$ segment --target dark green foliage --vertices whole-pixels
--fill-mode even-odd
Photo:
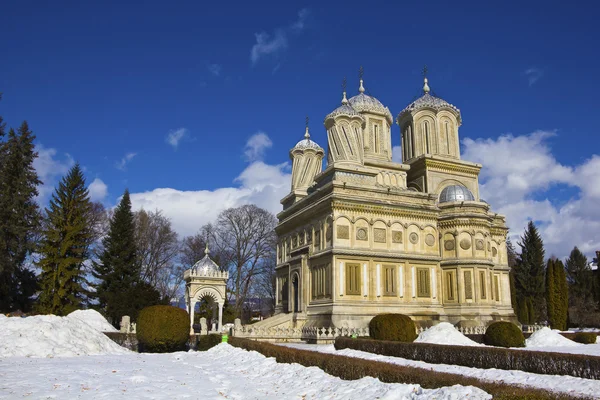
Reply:
[[[38,206],[35,199],[38,194],[37,187],[41,183],[33,166],[33,162],[38,156],[33,142],[35,138],[27,123],[23,122],[17,131],[10,129],[7,136],[2,117],[0,117],[0,312],[8,312],[18,309],[30,311],[32,303],[31,295],[37,290],[37,283],[34,275],[27,267],[27,258],[35,249],[36,236],[40,225],[40,215]]]
[[[109,232],[102,242],[103,248],[98,262],[94,263],[93,275],[98,281],[96,285],[96,295],[99,306],[113,325],[117,326],[123,315],[129,315],[134,321],[138,312],[143,308],[158,303],[159,294],[155,294],[151,287],[141,281],[140,274],[141,268],[138,262],[135,234],[134,216],[131,208],[130,193],[126,190],[110,221]]]
[[[408,342],[413,342],[417,337],[415,324],[410,317],[402,314],[381,314],[374,317],[369,324],[369,334],[372,339]]]
[[[161,353],[179,351],[185,350],[189,338],[190,326],[190,320],[187,311],[180,308],[164,305],[158,305],[144,308],[139,314],[137,321],[136,332],[141,351]]]
[[[588,332],[578,332],[573,338],[572,340],[579,343],[588,344],[595,344],[597,340],[597,335],[596,333]]]
[[[88,221],[92,211],[92,205],[81,168],[77,163],[60,182],[50,202],[43,225],[43,237],[39,247],[40,259],[37,265],[41,268],[39,301],[36,308],[38,312],[59,315],[66,315],[81,307],[86,291],[83,286],[86,281],[84,274],[84,263],[89,257],[89,250],[94,240],[93,232]]]
[[[278,363],[297,363],[306,367],[315,366],[329,374],[345,380],[356,380],[368,376],[376,378],[383,382],[390,383],[413,383],[429,389],[458,384],[466,386],[476,386],[492,395],[494,399],[572,399],[576,397],[553,393],[548,391],[518,387],[504,383],[484,381],[461,375],[437,372],[420,368],[399,365],[332,354],[324,354],[316,352],[289,348],[268,343],[232,337],[229,341],[231,345],[251,351],[257,351],[267,357],[274,357]],[[358,340],[346,338],[337,338],[336,347],[340,344],[345,347],[354,348],[345,344],[353,344],[359,346],[366,343],[375,343],[384,346],[402,346],[413,347],[427,344],[377,341],[371,340]],[[454,347],[465,348],[459,346],[442,346],[446,347]]]
[[[565,269],[561,261],[553,258],[548,260],[546,272],[546,298],[548,321],[552,329],[567,330],[568,303],[568,290]]]
[[[211,334],[207,335],[197,335],[196,350],[199,351],[205,351],[221,343],[222,341],[222,335],[216,334]]]
[[[359,340],[341,337],[335,339],[335,348],[338,350],[347,348],[377,354],[421,361],[434,364],[450,364],[476,368],[494,368],[506,370],[519,370],[532,373],[552,375],[567,375],[589,379],[600,379],[600,357],[586,355],[522,350],[482,346],[466,346],[444,345],[424,343],[409,343],[369,340]]]
[[[545,320],[545,295],[544,281],[545,263],[544,256],[545,252],[540,234],[532,221],[530,221],[519,243],[521,249],[521,253],[517,259],[516,264],[513,269],[514,273],[518,307],[518,317],[521,323],[526,324],[532,324]]]
[[[584,302],[593,297],[593,273],[590,267],[589,268],[587,257],[576,247],[574,247],[565,263],[568,283],[569,283],[569,292],[571,299],[571,303],[576,303],[576,299]]]
[[[489,325],[484,336],[484,341],[487,345],[503,347],[525,347],[525,340],[521,329],[516,325],[510,322],[504,321],[498,321]]]

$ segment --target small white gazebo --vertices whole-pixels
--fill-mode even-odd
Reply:
[[[185,299],[190,318],[190,333],[193,334],[194,312],[196,304],[205,296],[212,298],[218,307],[218,321],[217,332],[221,332],[222,328],[222,317],[226,291],[226,284],[228,277],[228,272],[220,270],[219,266],[209,257],[208,244],[205,251],[205,256],[197,262],[189,269],[184,272],[184,279],[186,283]]]

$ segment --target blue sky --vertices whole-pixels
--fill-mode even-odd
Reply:
[[[483,163],[482,192],[495,209],[506,214],[514,236],[520,234],[527,218],[538,221],[550,252],[562,256],[576,244],[589,254],[600,247],[600,213],[593,204],[600,199],[600,166],[598,130],[595,115],[599,105],[600,80],[597,73],[599,36],[594,17],[600,10],[592,3],[566,6],[558,2],[348,2],[331,3],[315,2],[146,2],[43,2],[21,1],[3,4],[0,22],[4,33],[0,37],[0,91],[4,92],[0,112],[12,127],[26,119],[36,134],[41,156],[37,167],[46,184],[41,197],[48,196],[57,180],[75,160],[83,164],[95,198],[112,207],[127,186],[133,194],[134,206],[164,209],[182,235],[191,234],[225,207],[254,201],[276,213],[279,199],[289,190],[288,150],[303,136],[305,115],[309,115],[312,138],[326,147],[323,117],[340,103],[342,77],[347,77],[349,95],[358,92],[358,68],[363,65],[366,90],[387,105],[394,115],[421,93],[423,64],[428,64],[430,86],[437,95],[460,107],[464,122],[460,130],[463,158]],[[396,147],[400,144],[399,128],[394,126],[391,140]]]

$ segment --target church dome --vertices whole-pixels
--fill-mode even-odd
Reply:
[[[200,260],[193,265],[191,269],[196,273],[203,275],[212,275],[213,273],[220,272],[219,266],[209,257],[209,250],[207,245],[205,252],[205,256]]]
[[[363,80],[361,78],[360,83],[359,94],[353,97],[348,100],[353,109],[359,112],[368,112],[378,114],[385,116],[390,124],[394,121],[391,113],[389,109],[382,104],[377,98],[364,94]]]
[[[474,196],[470,190],[466,187],[461,185],[452,185],[443,189],[439,197],[439,203],[458,201],[473,201],[475,200]]]
[[[363,118],[349,103],[346,97],[346,92],[344,92],[343,97],[342,104],[337,108],[326,116],[325,121],[332,119],[338,116],[357,117],[363,120]]]
[[[457,107],[440,98],[434,96],[429,93],[430,91],[428,84],[427,77],[424,80],[424,88],[423,86],[424,95],[419,98],[410,104],[401,111],[398,116],[398,120],[400,120],[404,114],[416,111],[420,109],[428,108],[433,109],[437,111],[443,109],[450,109],[456,114],[459,121],[461,120],[460,111]]]
[[[315,142],[310,139],[310,133],[309,135],[308,125],[306,128],[305,136],[304,134],[304,139],[300,141],[296,144],[292,150],[301,150],[312,149],[316,151],[323,151],[323,148],[320,146]]]

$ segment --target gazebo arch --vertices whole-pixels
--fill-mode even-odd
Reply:
[[[219,333],[222,329],[222,317],[225,298],[226,283],[228,278],[228,272],[220,270],[219,266],[209,257],[208,245],[205,251],[205,256],[190,268],[184,272],[184,279],[186,283],[186,292],[185,290],[186,303],[190,317],[190,333],[195,334],[193,329],[195,306],[203,297],[207,296],[213,299],[218,307],[218,323],[217,330]]]

